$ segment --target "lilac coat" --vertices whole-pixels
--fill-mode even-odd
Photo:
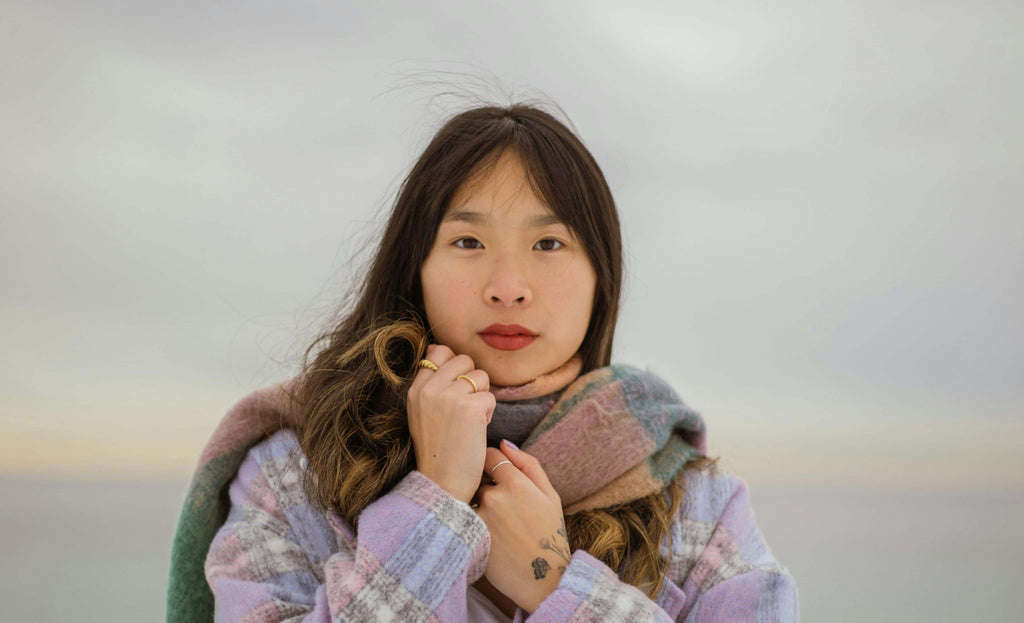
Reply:
[[[469,506],[457,500],[416,470],[361,513],[358,534],[338,514],[315,511],[302,489],[302,474],[307,464],[292,430],[283,429],[250,450],[229,489],[232,510],[209,548],[204,570],[215,597],[215,619],[223,622],[334,621],[467,622],[467,589],[484,573],[491,540],[485,524]],[[655,601],[622,580],[607,566],[582,550],[575,551],[557,587],[530,616],[519,608],[515,622],[649,621],[766,623],[798,621],[798,593],[794,578],[773,556],[756,525],[746,482],[717,468],[707,472],[687,471],[687,495],[661,548],[669,563],[668,577]]]

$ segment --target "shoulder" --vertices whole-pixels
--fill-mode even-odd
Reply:
[[[235,506],[241,506],[245,502],[271,506],[283,520],[287,506],[305,503],[305,493],[302,483],[306,462],[294,432],[290,429],[281,429],[248,449],[240,465],[230,490],[232,502]]]
[[[239,478],[243,478],[246,472],[254,475],[258,474],[260,480],[283,508],[289,511],[310,506],[304,485],[304,480],[308,462],[301,448],[294,430],[286,427],[277,431],[250,448],[239,470]]]
[[[694,522],[717,524],[722,517],[729,504],[736,495],[749,489],[748,485],[744,479],[714,464],[705,470],[688,469],[684,474],[685,495],[681,510],[681,517]]]
[[[296,432],[290,428],[282,428],[264,439],[250,448],[246,460],[252,460],[261,465],[266,464],[271,464],[282,470],[288,470],[305,469],[306,460],[299,444]]]
[[[322,561],[341,548],[351,545],[355,538],[355,529],[333,511],[324,512],[313,503],[306,491],[305,480],[308,469],[308,461],[300,446],[294,429],[286,428],[279,430],[250,448],[239,470],[235,484],[249,503],[255,503],[283,521],[308,552]]]
[[[775,559],[759,530],[750,500],[750,487],[744,479],[715,465],[704,471],[688,470],[685,475],[685,493],[671,530],[670,541],[663,544],[663,554],[669,558],[669,575],[679,583],[688,579],[697,585],[703,591],[722,581],[755,569],[786,574],[786,569]]]

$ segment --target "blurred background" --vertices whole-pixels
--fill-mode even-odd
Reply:
[[[5,618],[44,621],[157,619],[163,615],[171,536],[200,449],[226,410],[248,392],[293,375],[302,354],[373,244],[396,188],[443,118],[478,101],[537,98],[558,103],[602,165],[618,202],[627,246],[627,284],[614,359],[661,373],[708,422],[710,453],[749,483],[760,527],[776,556],[796,576],[805,621],[1017,621],[1024,617],[1024,594],[1019,589],[1024,507],[1024,270],[1022,4],[1013,2],[752,1],[515,3],[496,7],[473,2],[368,4],[309,2],[4,2],[0,42],[0,206],[0,322],[4,355],[0,367],[0,596]]]

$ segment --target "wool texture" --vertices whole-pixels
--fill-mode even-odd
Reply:
[[[491,447],[499,447],[502,440],[510,441],[518,446],[522,446],[540,421],[544,418],[565,391],[560,390],[543,396],[511,402],[497,402],[494,410],[492,419],[487,428],[487,444]]]
[[[701,415],[686,406],[667,383],[652,373],[624,365],[613,365],[583,374],[559,391],[556,383],[540,383],[517,394],[523,400],[551,394],[557,398],[521,446],[538,459],[561,498],[567,514],[631,501],[660,490],[678,474],[688,460],[706,453],[706,429]],[[294,428],[300,413],[287,397],[296,379],[250,394],[228,412],[202,452],[183,507],[173,545],[167,608],[167,621],[213,621],[214,597],[206,577],[220,578],[223,573],[242,573],[235,581],[253,580],[271,568],[282,572],[300,558],[275,559],[282,545],[235,536],[244,516],[228,512],[250,503],[262,503],[272,517],[294,519],[284,504],[301,499],[294,456],[299,452],[294,435],[283,438],[275,431]],[[330,618],[334,620],[342,607],[363,607],[351,595],[331,594],[331,573],[356,572],[357,577],[385,577],[404,586],[410,577],[429,577],[445,586],[456,586],[481,576],[490,539],[476,514],[415,471],[361,515],[359,537],[337,517],[311,518],[307,502],[296,506],[303,514],[298,523],[329,527],[350,547],[381,547],[372,558],[329,562],[328,535],[303,548],[326,550],[308,582],[328,582],[328,594],[317,591],[317,600],[332,601]],[[704,537],[723,539],[707,563],[697,564],[704,545],[686,555],[685,566],[711,575],[705,578],[676,573],[693,591],[667,585],[657,605],[616,579],[612,571],[582,551],[574,553],[563,591],[554,593],[543,611],[560,612],[560,608],[594,609],[600,621],[601,600],[589,597],[598,585],[623,596],[618,605],[652,612],[669,604],[673,613],[693,606],[699,593],[716,588],[723,598],[736,599],[739,594],[723,593],[720,583],[734,575],[746,572],[758,587],[742,589],[754,599],[772,599],[760,578],[783,578],[773,587],[795,601],[795,587],[790,576],[770,558],[741,497],[746,485],[732,478],[720,482],[730,493],[726,496],[717,489],[708,497],[715,510],[693,507],[705,515],[690,522],[692,529],[725,512],[723,497],[732,505],[746,536],[741,544],[709,523]],[[230,602],[217,607],[241,608],[247,620],[278,620],[280,600],[264,602],[265,581],[255,605]],[[408,620],[428,620],[460,601],[450,593],[425,596],[414,604],[422,611]],[[458,564],[444,558],[425,575],[414,569],[424,561],[436,559],[428,550],[414,556],[404,549],[414,545],[461,553]],[[448,535],[440,541],[413,537],[416,530]],[[345,591],[370,591],[355,579],[345,581]],[[266,481],[274,470],[281,470],[285,456],[290,461],[277,482]],[[377,535],[387,530],[414,531],[401,538]],[[292,525],[297,535],[317,533],[314,528]],[[412,576],[401,575],[402,560],[409,561]],[[284,538],[280,530],[271,530],[265,538]],[[390,589],[379,594],[381,601],[394,598]],[[262,442],[267,436],[279,440],[276,447]],[[266,616],[256,616],[251,607],[266,610]],[[700,495],[700,481],[690,488]],[[267,447],[258,455],[249,451]]]
[[[277,430],[296,426],[298,414],[289,397],[289,392],[295,385],[297,377],[283,383],[253,392],[232,407],[222,419],[201,453],[182,507],[172,547],[167,607],[168,622],[213,621],[213,595],[205,579],[203,565],[213,538],[225,521],[231,504],[228,494],[228,486],[235,477],[242,462],[251,447]]]
[[[562,501],[566,514],[632,501],[660,491],[673,480],[688,460],[704,455],[706,451],[706,428],[702,417],[683,402],[671,387],[657,375],[626,365],[611,365],[580,376],[569,386],[523,444],[522,449],[537,458]]]

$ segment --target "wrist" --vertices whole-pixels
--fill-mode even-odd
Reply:
[[[557,589],[561,578],[561,574],[556,574],[538,581],[535,590],[531,592],[525,603],[519,604],[527,614],[531,614],[540,607],[540,604],[553,592]]]
[[[468,505],[476,491],[467,492],[451,484],[442,477],[436,474],[431,473],[423,469],[418,469],[422,474],[436,485],[454,498]]]

